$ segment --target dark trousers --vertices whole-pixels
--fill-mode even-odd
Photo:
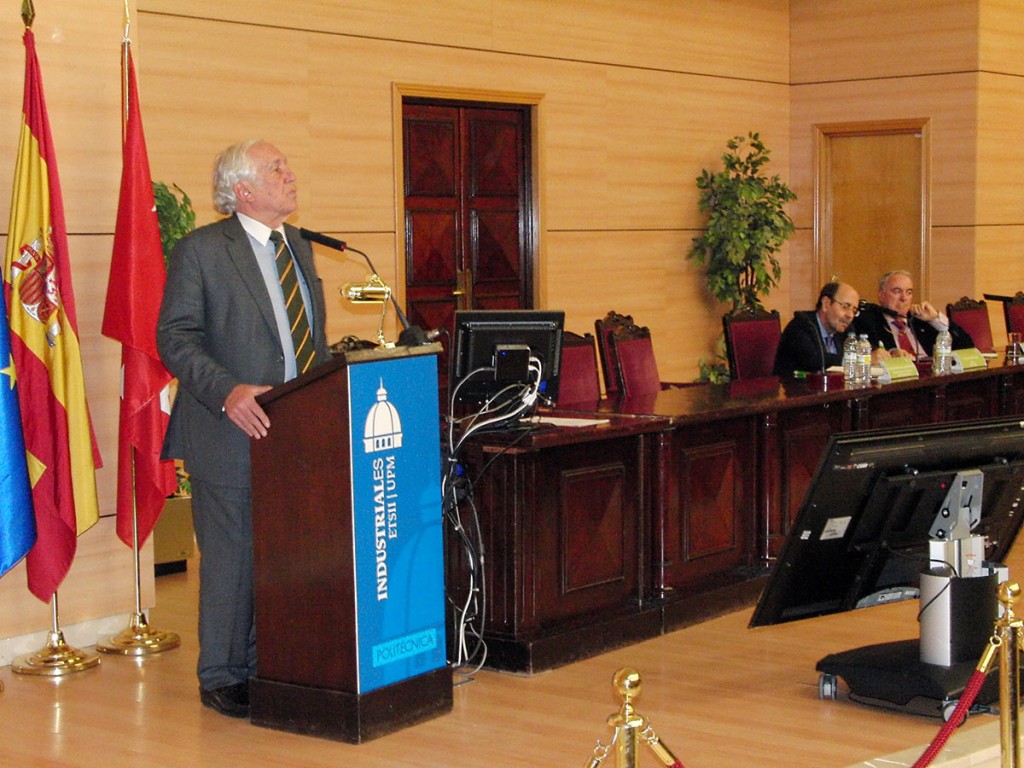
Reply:
[[[201,689],[211,689],[248,681],[256,672],[252,550],[251,494],[249,489],[192,480],[192,501],[193,519],[200,556],[199,623],[199,653],[197,671]]]

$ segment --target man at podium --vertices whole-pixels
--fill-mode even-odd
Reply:
[[[224,149],[214,163],[214,207],[228,217],[193,231],[178,243],[170,261],[157,332],[158,349],[165,366],[180,382],[163,449],[164,458],[182,458],[191,477],[193,517],[200,554],[199,642],[198,674],[201,703],[234,718],[249,716],[248,680],[255,675],[255,636],[253,614],[252,544],[249,440],[264,437],[272,427],[256,396],[330,359],[325,332],[325,299],[309,244],[285,220],[297,210],[296,178],[279,149],[262,140],[248,140]]]

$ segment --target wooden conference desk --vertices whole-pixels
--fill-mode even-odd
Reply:
[[[472,441],[465,468],[475,483],[475,498],[486,557],[483,626],[491,668],[533,673],[649,637],[754,601],[807,489],[829,436],[837,432],[1024,414],[1024,367],[993,363],[987,370],[851,390],[823,382],[770,379],[666,389],[648,397],[608,400],[557,415],[607,418],[607,424],[582,427],[539,426],[535,430],[488,435]],[[449,584],[456,594],[465,589],[465,560],[453,541],[448,551]]]

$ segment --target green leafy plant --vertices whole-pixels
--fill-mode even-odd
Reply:
[[[195,228],[195,214],[189,196],[175,184],[174,189],[181,193],[180,201],[174,192],[163,182],[154,182],[153,187],[157,216],[165,262],[169,257],[174,247],[179,240]]]
[[[153,188],[155,204],[165,265],[178,241],[195,228],[195,214],[189,196],[175,184],[174,189],[181,193],[181,200],[164,182],[153,182]],[[181,461],[176,459],[175,464],[177,487],[173,497],[190,497],[191,491],[190,478]]]
[[[775,254],[794,231],[794,225],[783,206],[797,197],[777,175],[769,177],[764,170],[771,154],[754,131],[745,136],[736,136],[727,142],[728,152],[722,155],[724,169],[713,173],[705,169],[697,179],[700,210],[708,215],[706,229],[694,239],[688,257],[705,267],[708,290],[719,302],[732,302],[732,310],[762,307],[761,301],[780,280],[781,268]]]
[[[731,380],[726,353],[724,335],[719,333],[716,345],[715,354],[709,358],[701,358],[698,363],[699,369],[699,375],[696,381],[704,383],[724,383]]]

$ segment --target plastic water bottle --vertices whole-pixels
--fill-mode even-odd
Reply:
[[[933,374],[938,375],[946,375],[952,373],[952,337],[948,330],[944,330],[938,333],[935,343],[933,353]]]
[[[858,339],[857,343],[858,363],[858,383],[862,386],[869,386],[871,382],[871,365],[872,349],[867,334],[861,334]]]
[[[854,333],[850,332],[846,338],[843,347],[843,359],[844,385],[848,388],[855,386],[858,382],[858,364],[857,339]]]

